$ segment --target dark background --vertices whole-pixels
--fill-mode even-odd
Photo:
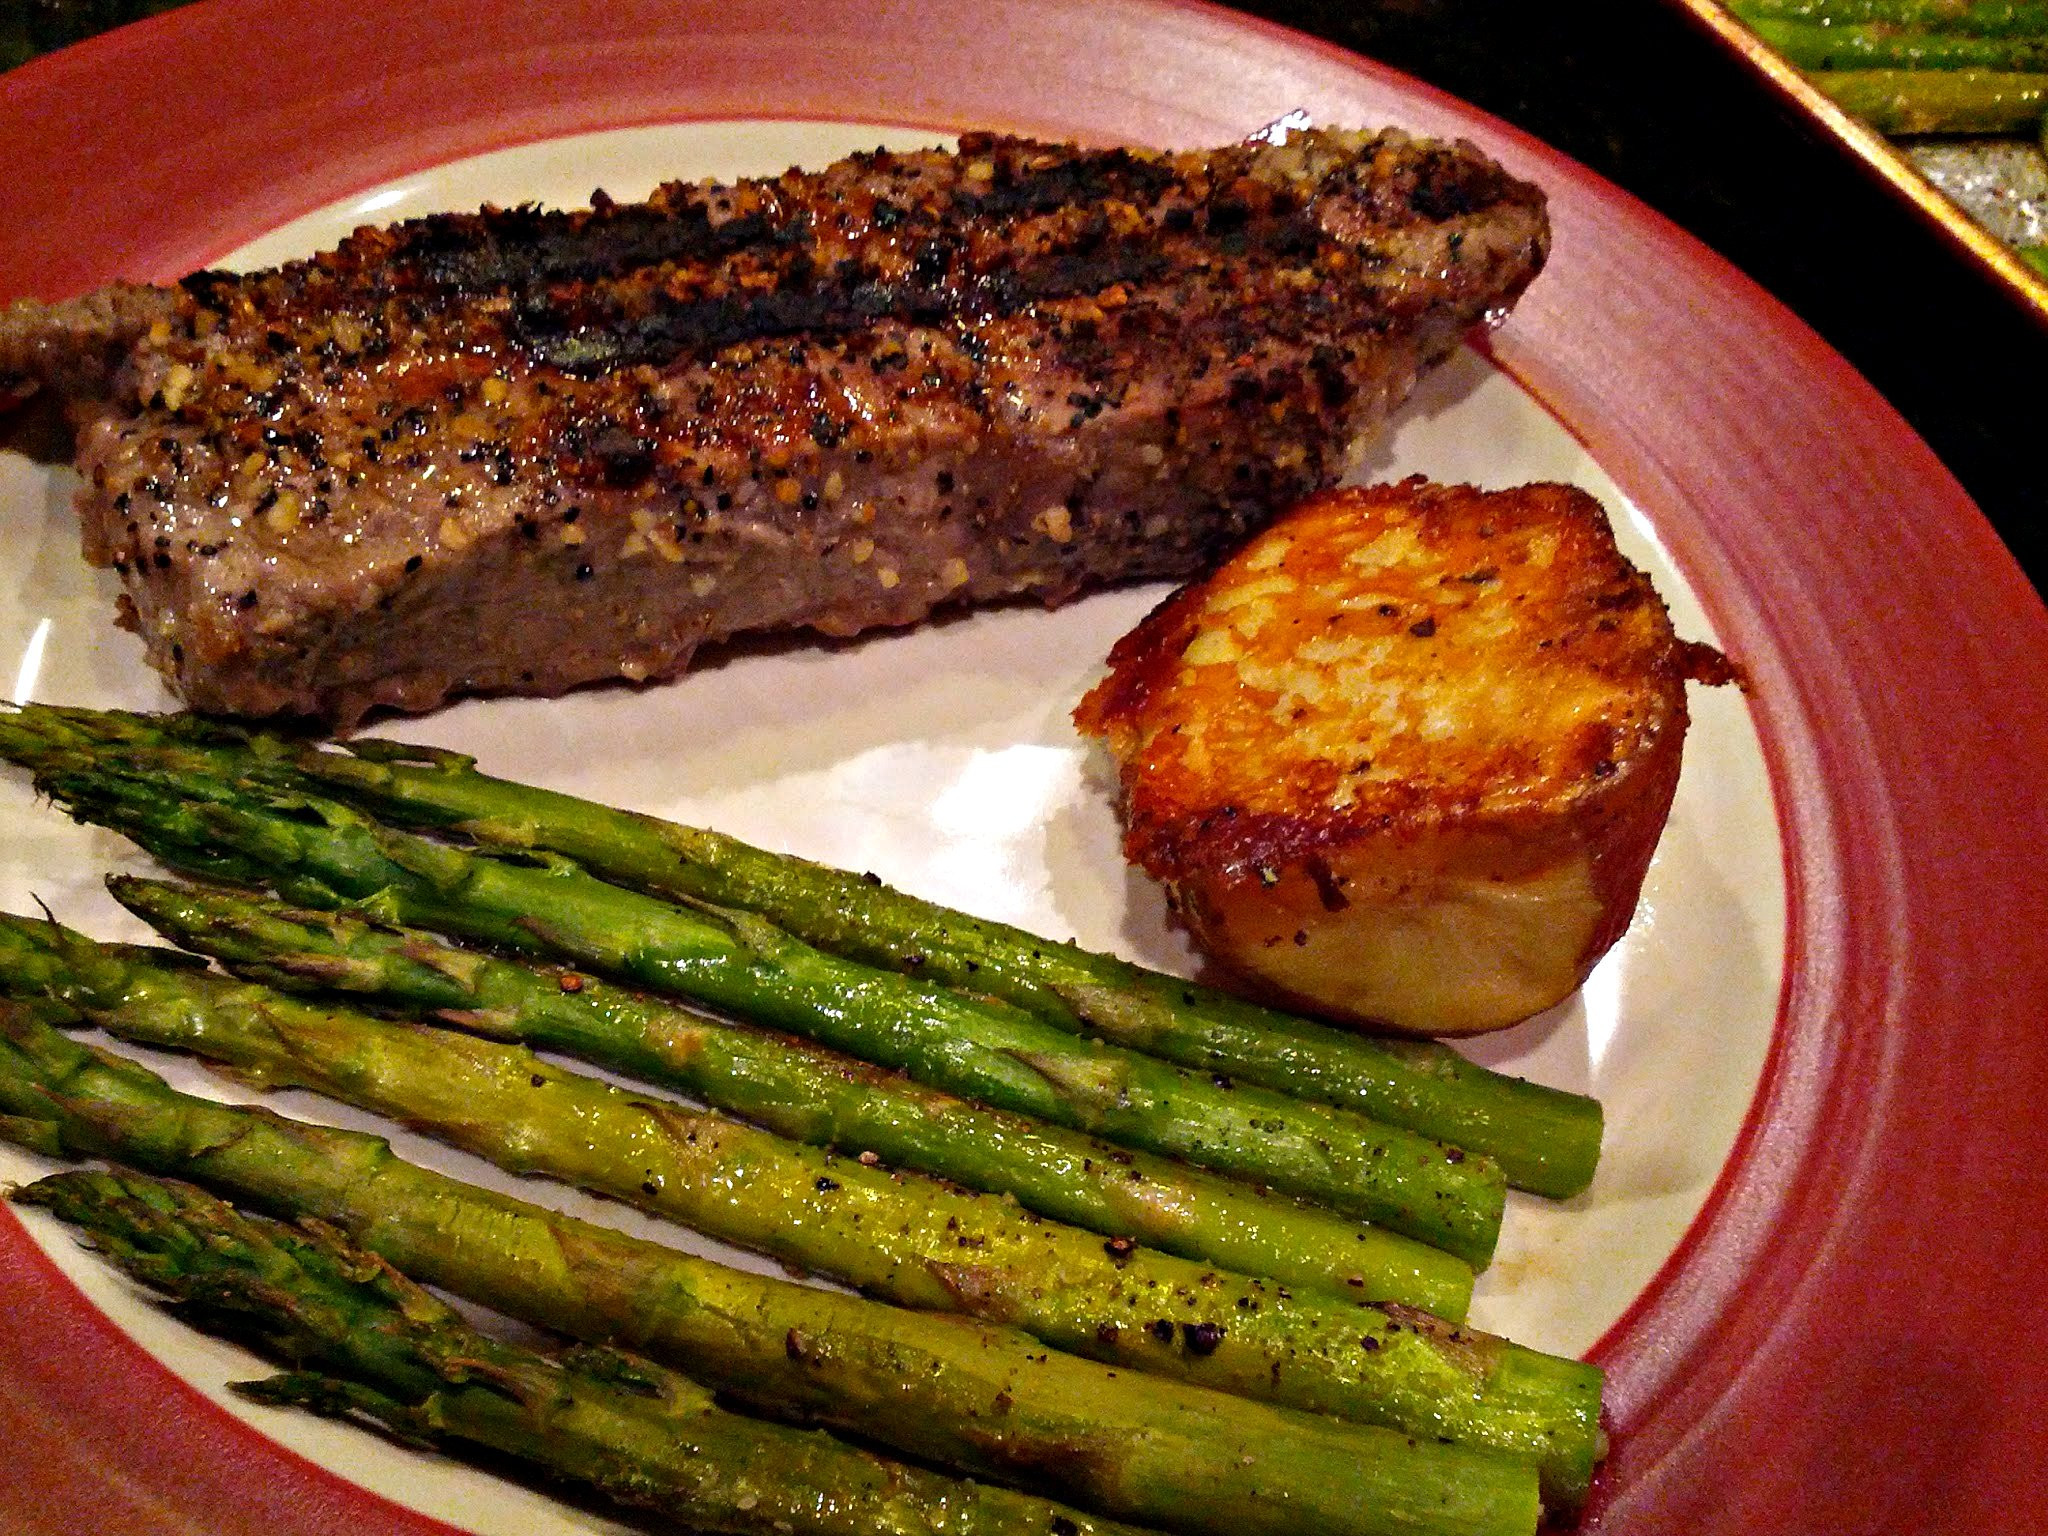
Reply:
[[[2048,573],[2048,325],[1953,250],[1840,149],[1792,115],[1677,7],[1650,0],[1238,0],[1234,8],[1310,33],[1413,74],[1534,134],[1620,185],[1713,247],[1799,314],[1862,372],[1927,440],[1972,495],[2042,591]]]
[[[1312,34],[1416,75],[1532,133],[1606,176],[1704,240],[1803,317],[1883,393],[1957,475],[2041,590],[2048,581],[2048,324],[1982,274],[1840,149],[1789,111],[1670,0],[1236,0],[1236,8]],[[0,0],[0,67],[138,15],[171,8],[181,0]]]

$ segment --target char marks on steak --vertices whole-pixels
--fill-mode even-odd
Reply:
[[[821,171],[728,185],[672,183],[644,203],[440,216],[357,234],[316,259],[246,276],[206,271],[167,291],[126,287],[52,307],[19,302],[0,319],[0,375],[64,391],[77,419],[86,553],[118,569],[151,659],[192,707],[241,714],[304,713],[346,726],[377,705],[420,711],[458,692],[555,692],[592,679],[670,675],[707,639],[806,626],[835,636],[919,620],[940,605],[1032,595],[1052,603],[1102,583],[1191,576],[1279,509],[1338,477],[1349,449],[1473,323],[1513,302],[1541,265],[1548,241],[1541,195],[1471,148],[1382,133],[1314,131],[1274,144],[1168,155],[969,135],[955,152],[859,154]]]

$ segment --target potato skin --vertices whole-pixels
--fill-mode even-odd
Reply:
[[[1678,641],[1650,581],[1618,552],[1599,502],[1570,485],[1540,484],[1493,492],[1416,480],[1319,494],[1284,516],[1205,581],[1181,589],[1111,650],[1108,674],[1076,708],[1076,725],[1105,741],[1119,766],[1127,856],[1161,881],[1202,948],[1274,999],[1330,1018],[1408,1033],[1457,1036],[1505,1027],[1565,998],[1627,927],[1676,787],[1687,720],[1685,681],[1731,675],[1716,651]]]

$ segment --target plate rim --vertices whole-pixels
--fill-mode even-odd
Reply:
[[[1123,46],[1149,33],[1147,56],[1171,69],[1198,66],[1217,45],[1320,98],[1397,104],[1406,118],[1471,132],[1518,171],[1548,181],[1560,219],[1559,259],[1490,351],[1569,427],[1648,516],[1757,689],[1752,698],[1785,844],[1787,958],[1779,1019],[1758,1091],[1720,1179],[1676,1254],[1592,1353],[1617,1373],[1620,1438],[1585,1529],[1797,1530],[1822,1507],[1837,1530],[1877,1515],[1928,1469],[1929,1416],[1907,1401],[1860,1401],[1808,1358],[1855,1345],[1854,1323],[1889,1303],[1939,1346],[2002,1320],[1993,1285],[1948,1295],[1945,1320],[1892,1294],[1900,1275],[1880,1249],[1932,1240],[1942,1187],[1917,1187],[1901,1210],[1872,1204],[1872,1166],[1932,1138],[1905,1079],[1921,1075],[1998,1110],[2048,1086],[2048,1046],[2027,1036],[2014,1007],[1995,1014],[1903,940],[1923,917],[1956,914],[1967,861],[1900,832],[1916,816],[1947,812],[1972,855],[1997,854],[2018,964],[2001,972],[2048,997],[2048,877],[2019,857],[2039,814],[2001,829],[1996,812],[2025,803],[2048,756],[2048,688],[2013,659],[2048,642],[2048,613],[1959,485],[1882,399],[1803,324],[1675,226],[1532,138],[1410,78],[1264,21],[1177,0],[1005,0],[972,9],[991,36],[1025,23]],[[141,152],[83,201],[56,195],[120,147],[105,104],[117,88],[127,148],[140,149],[149,76],[175,61],[224,86],[286,27],[301,44],[281,82],[304,81],[317,119],[293,152],[372,122],[362,102],[318,91],[315,63],[337,64],[348,35],[312,0],[206,0],[0,76],[0,137],[44,130],[40,159],[4,196],[22,215],[0,221],[0,292],[84,286],[118,258],[138,277],[173,276],[181,253],[175,219],[136,220],[135,187],[157,160]],[[1855,492],[1886,539],[1835,523],[1844,551],[1893,558],[1835,572],[1834,613],[1869,620],[1886,612],[1883,576],[1929,613],[1955,620],[1944,655],[2005,713],[1956,745],[2004,747],[1975,799],[1897,778],[1931,758],[1902,728],[1927,717],[1923,692],[1939,675],[1926,634],[1908,634],[1908,707],[1888,719],[1873,684],[1869,635],[1830,635],[1808,615],[1767,613],[1773,601],[1811,598],[1821,574],[1796,515]],[[255,220],[250,167],[229,165],[203,260],[283,220],[432,163],[586,129],[743,116],[721,105],[646,113],[562,72],[590,49],[588,39],[521,55],[547,82],[539,103],[473,123],[385,130],[375,171],[361,139]],[[1644,327],[1617,345],[1707,338],[1711,357],[1743,356],[1766,382],[1799,379],[1807,416],[1824,407],[1850,431],[1787,462],[1739,422],[1680,415],[1689,443],[1602,384],[1601,348],[1557,314],[1593,297],[1600,318]],[[668,60],[718,38],[758,41],[777,8],[756,0],[713,6],[499,0],[489,19],[543,41],[586,25],[626,53],[638,90]],[[2048,1196],[2048,1127],[2015,1121],[2000,1147],[1979,1126],[1971,1143],[2002,1170],[1991,1197],[2010,1220],[2004,1233],[1944,1233],[1954,1262],[2048,1257],[2017,1218]],[[828,0],[814,9],[828,39],[925,38],[971,8],[948,0]],[[807,77],[778,119],[1053,128],[975,109],[976,92],[924,99],[933,110],[816,110],[846,84]],[[1978,1470],[2042,1464],[2048,1429],[2026,1423],[2022,1396],[2048,1385],[2047,1363],[1985,1391],[1997,1412],[1967,1457]],[[479,61],[445,58],[474,3],[375,1],[351,13],[425,46],[442,31],[436,65],[481,92]],[[2028,1512],[1980,1478],[1924,1517],[1920,1529],[1987,1530]],[[1978,1053],[2005,1051],[2023,1068],[1990,1082],[1927,1049],[1932,1028],[1969,1011],[1979,1014]],[[1815,1457],[1857,1429],[1882,1431],[1882,1453],[1843,1456],[1831,1473]],[[173,127],[203,109],[231,117],[250,84],[171,106]],[[98,103],[99,137],[47,139],[85,99]],[[406,1520],[421,1521],[250,1431],[252,1439]],[[114,220],[156,228],[157,244],[91,243]],[[1728,1439],[1740,1431],[1772,1434],[1782,1464],[1765,1466]],[[1165,112],[1160,102],[1089,100],[1123,124]],[[1889,834],[1877,870],[1859,868],[1850,834]],[[1961,614],[1939,576],[1968,569],[1977,607]],[[1763,491],[1723,483],[1735,462],[1776,471]],[[1741,1288],[1766,1276],[1785,1287],[1785,1306],[1765,1306]],[[1853,1147],[1822,1134],[1833,1114],[1859,1116]],[[1738,343],[1746,324],[1783,352],[1749,359]],[[229,130],[185,153],[222,156],[243,143]],[[263,82],[282,103],[308,105],[279,83],[274,56]],[[1864,753],[1880,748],[1891,777],[1871,786]],[[1783,560],[1783,570],[1736,570],[1736,555]],[[0,1225],[0,1252],[24,1238],[11,1213]],[[1851,1030],[1850,1009],[1873,1011],[1883,1028]],[[1698,356],[1673,361],[1679,382],[1700,374]],[[1799,1483],[1820,1468],[1824,1507]],[[1627,255],[1651,269],[1628,288]],[[1804,675],[1821,661],[1849,675]]]

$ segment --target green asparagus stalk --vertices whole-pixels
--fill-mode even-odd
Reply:
[[[1086,1508],[1196,1536],[1425,1536],[1532,1532],[1539,1516],[1536,1472],[1529,1463],[1114,1370],[1046,1348],[1025,1334],[744,1273],[472,1186],[401,1161],[381,1138],[310,1125],[178,1093],[137,1064],[71,1041],[24,1008],[0,1008],[0,1135],[196,1181],[279,1216],[322,1219],[411,1276],[544,1328],[653,1355],[757,1409],[816,1421],[972,1474],[1043,1483]]]
[[[871,1536],[880,1529],[912,1536],[1140,1536],[1137,1529],[1037,1497],[925,1471],[850,1446],[828,1435],[743,1416],[718,1407],[710,1391],[676,1372],[616,1351],[586,1347],[545,1354],[482,1335],[451,1308],[321,1223],[293,1227],[240,1212],[193,1187],[125,1172],[74,1171],[43,1178],[13,1196],[85,1230],[94,1246],[128,1273],[172,1296],[195,1321],[258,1335],[271,1354],[319,1369],[236,1386],[253,1398],[366,1417],[416,1442],[478,1447],[509,1455],[695,1530],[747,1536]]]
[[[860,876],[752,848],[738,840],[481,774],[458,755],[367,740],[335,753],[270,733],[247,733],[188,716],[156,717],[31,705],[0,719],[0,752],[32,768],[54,751],[122,749],[162,752],[168,761],[349,799],[380,816],[421,826],[460,831],[491,847],[548,849],[572,857],[605,880],[655,894],[755,912],[823,950],[1007,1000],[1063,1031],[1089,1034],[1204,1072],[1335,1105],[1495,1158],[1515,1186],[1562,1198],[1584,1190],[1597,1163],[1603,1121],[1596,1101],[1488,1071],[1439,1043],[1380,1041],[1295,1018],[1171,976],[922,901]]]
[[[1745,19],[1772,17],[1836,27],[1887,24],[1904,29],[1984,36],[2039,35],[2048,31],[2048,4],[2041,0],[1730,0],[1729,9]]]
[[[2038,129],[2048,111],[2048,72],[2011,72],[1973,69],[1932,71],[1877,69],[1816,72],[1810,77],[1815,85],[1846,111],[1886,134],[1968,133],[1997,134],[2027,133]]]
[[[1758,16],[1747,22],[1763,40],[1805,71],[1866,69],[2039,71],[2048,66],[2048,32],[1987,36],[1906,29],[1884,24],[1834,25]]]
[[[198,1053],[265,1087],[303,1087],[400,1121],[515,1172],[548,1174],[902,1304],[1008,1324],[1069,1352],[1226,1391],[1432,1437],[1491,1447],[1538,1461],[1547,1485],[1582,1493],[1597,1451],[1600,1372],[1449,1325],[1416,1311],[1300,1293],[1041,1221],[993,1199],[834,1157],[749,1127],[546,1065],[526,1049],[309,1003],[188,967],[153,965],[131,947],[102,946],[51,923],[0,917],[0,977],[12,991],[65,1003],[123,1040]]]
[[[1260,1183],[1433,1244],[1480,1266],[1492,1255],[1504,1203],[1503,1179],[1490,1161],[1348,1113],[1175,1068],[1148,1056],[1078,1040],[1004,1004],[828,956],[749,914],[686,909],[601,882],[561,858],[490,857],[380,826],[337,804],[166,770],[133,771],[102,756],[38,774],[38,784],[78,814],[119,828],[173,865],[198,849],[203,873],[230,856],[268,866],[270,883],[293,900],[321,907],[366,903],[381,917],[521,951],[564,957],[615,977],[791,1030],[950,1092]]]
[[[457,949],[419,930],[393,929],[350,915],[297,910],[224,892],[119,876],[108,883],[118,899],[179,945],[217,956],[243,975],[286,988],[342,990],[405,1009],[430,1012],[472,1031],[569,1055],[683,1092],[798,1141],[862,1154],[1016,1200],[1041,1215],[1225,1269],[1364,1300],[1403,1302],[1458,1322],[1470,1304],[1471,1267],[1438,1249],[1174,1162],[954,1097],[803,1041],[696,1013],[579,974],[539,969],[474,950]]]

